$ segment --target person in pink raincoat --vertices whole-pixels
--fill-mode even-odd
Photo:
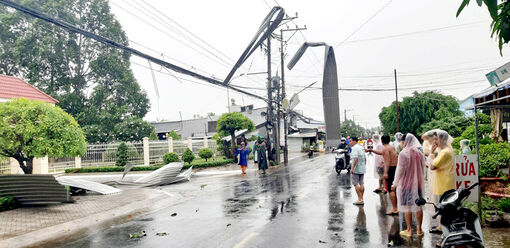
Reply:
[[[379,187],[373,191],[376,193],[385,193],[384,176],[383,178],[384,170],[384,159],[382,155],[379,155],[374,153],[374,159],[373,157],[374,165],[374,177],[379,180]],[[380,135],[376,134],[377,135],[373,135],[373,142],[374,150],[382,152],[384,147],[381,141],[381,139]]]
[[[411,227],[412,223],[412,213],[415,212],[417,220],[417,235],[421,237],[424,233],[422,227],[423,214],[421,206],[416,205],[415,201],[423,196],[425,183],[424,182],[425,164],[426,164],[424,155],[420,150],[421,146],[417,138],[411,134],[407,134],[403,146],[403,148],[398,157],[398,164],[396,170],[395,178],[393,183],[392,190],[396,189],[399,212],[404,212],[404,215],[407,229],[400,232],[400,236],[411,237],[412,233]]]

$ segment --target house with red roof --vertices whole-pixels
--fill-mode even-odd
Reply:
[[[17,77],[9,76],[0,74],[0,102],[4,102],[9,101],[12,99],[21,98],[25,98],[31,100],[37,100],[45,102],[52,104],[56,104],[60,102],[59,101],[41,91],[34,86]]]

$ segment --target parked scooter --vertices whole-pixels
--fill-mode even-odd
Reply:
[[[431,204],[434,205],[436,211],[432,218],[435,218],[439,215],[441,215],[441,222],[443,237],[441,247],[484,247],[482,231],[478,215],[469,209],[462,207],[462,202],[471,194],[471,189],[478,185],[477,182],[466,189],[462,188],[457,190],[449,190],[443,193],[437,205],[426,201],[422,198],[416,200],[416,204],[420,206],[427,204]]]

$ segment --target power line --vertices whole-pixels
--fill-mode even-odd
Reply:
[[[133,16],[146,24],[159,31],[163,34],[169,37],[187,47],[216,63],[225,67],[229,68],[229,65],[224,62],[221,63],[208,55],[202,52],[177,38],[165,31],[135,14],[116,3],[112,1],[111,2],[111,3],[127,13]]]
[[[393,0],[389,0],[386,4],[373,15],[369,18],[363,23],[355,30],[348,36],[342,42],[336,46],[334,47],[336,48],[342,45],[343,44],[355,34],[360,30],[369,22],[374,18],[388,6]]]

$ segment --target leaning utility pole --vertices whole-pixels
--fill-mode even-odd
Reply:
[[[280,41],[281,71],[281,95],[280,97],[278,106],[280,106],[280,104],[286,96],[285,85],[285,65],[284,60],[285,56],[284,49],[284,45],[287,41],[284,40],[284,38],[283,33],[286,32],[291,31],[298,32],[302,30],[306,30],[306,25],[304,28],[300,28],[296,27],[295,29],[280,29]],[[287,111],[283,111],[284,133],[284,165],[288,165],[288,128],[289,130],[288,123],[288,116]],[[278,123],[280,121],[279,117],[278,119]],[[291,19],[298,18],[296,17],[295,17]]]
[[[395,86],[396,104],[396,132],[398,132],[400,131],[399,116],[399,108],[398,95],[397,78],[397,73],[395,68],[394,70]]]

